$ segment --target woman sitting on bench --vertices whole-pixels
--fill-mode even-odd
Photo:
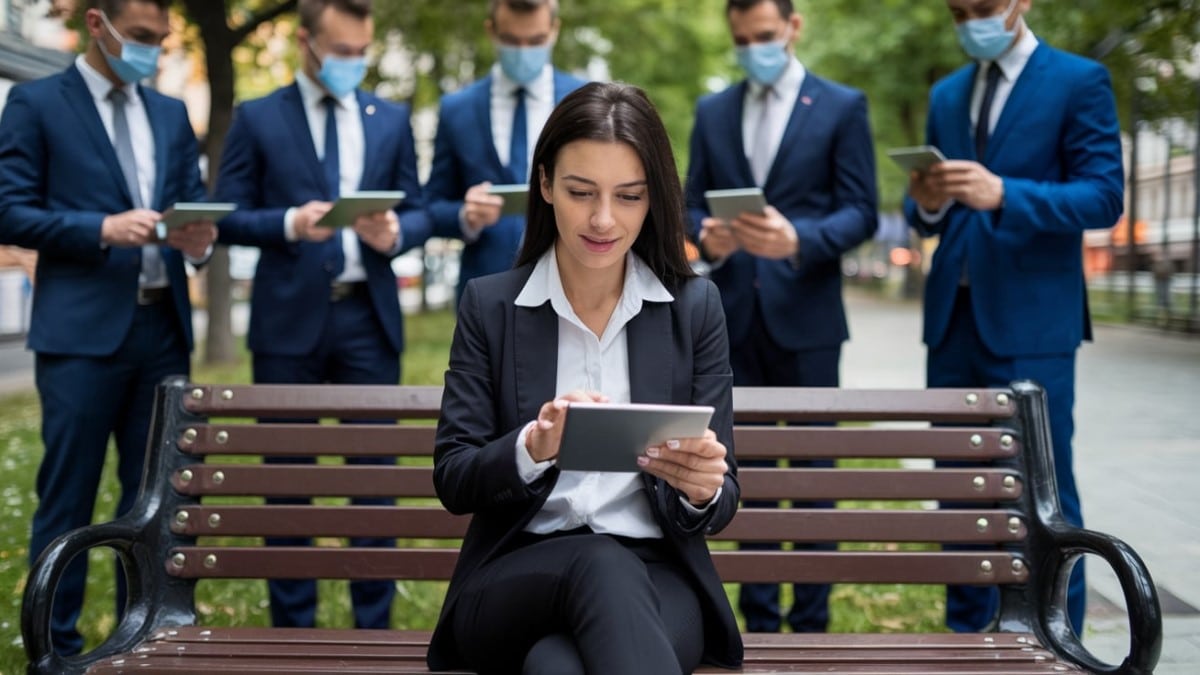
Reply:
[[[739,490],[732,450],[732,381],[724,317],[716,287],[693,274],[684,256],[685,206],[668,138],[658,114],[642,91],[629,85],[592,83],[567,96],[550,115],[535,150],[525,239],[514,270],[470,281],[459,304],[436,439],[434,481],[441,501],[450,512],[473,514],[428,655],[431,669],[469,668],[480,672],[688,674],[702,662],[728,667],[740,666],[744,646],[703,537],[728,525],[738,506]],[[637,461],[641,472],[560,471],[556,463],[567,404],[572,401],[709,405],[716,409],[704,437],[678,439],[647,450]]]

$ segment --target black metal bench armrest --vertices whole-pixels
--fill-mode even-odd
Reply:
[[[82,673],[92,663],[102,658],[130,650],[148,631],[148,604],[142,599],[146,594],[146,580],[139,577],[137,559],[148,554],[139,550],[139,529],[133,520],[127,517],[112,522],[93,525],[69,532],[57,538],[45,549],[31,568],[23,598],[21,618],[25,650],[30,662],[28,673],[63,675]],[[87,555],[87,551],[102,546],[112,548],[120,558],[127,572],[131,576],[126,610],[118,626],[106,641],[90,652],[76,656],[63,656],[55,653],[50,632],[53,598],[62,576],[70,562],[78,555]]]
[[[1047,560],[1051,567],[1045,578],[1046,586],[1038,591],[1046,609],[1040,617],[1052,647],[1090,672],[1102,674],[1140,675],[1152,673],[1160,656],[1162,645],[1162,615],[1156,589],[1147,566],[1128,544],[1110,535],[1084,529],[1065,527],[1054,527],[1049,531],[1057,545],[1054,558]],[[1130,651],[1121,664],[1115,666],[1099,661],[1084,647],[1072,629],[1066,615],[1066,592],[1071,562],[1085,554],[1092,554],[1106,561],[1118,578],[1127,608],[1130,633]]]

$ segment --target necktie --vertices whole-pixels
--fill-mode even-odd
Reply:
[[[994,100],[1001,72],[1000,68],[996,62],[992,62],[986,74],[986,84],[977,117],[975,131],[975,137],[976,159],[981,162],[984,160],[990,129],[991,110]]]
[[[330,201],[336,201],[340,193],[340,179],[339,148],[336,112],[338,106],[337,99],[327,95],[323,100],[326,113],[324,148],[322,162]],[[325,242],[327,267],[335,279],[344,271],[345,257],[343,240],[348,230],[340,230],[338,236],[332,237]]]
[[[755,129],[754,140],[749,157],[754,180],[759,187],[764,186],[776,151],[772,131],[776,96],[773,87],[764,87],[760,96],[761,108],[759,118]]]
[[[526,93],[523,87],[515,91],[517,100],[514,112],[511,140],[509,169],[516,183],[528,183],[528,162],[527,158],[528,146],[527,116],[526,109]]]
[[[145,206],[142,196],[126,109],[128,102],[128,94],[121,88],[112,88],[108,97],[112,104],[113,114],[114,149],[131,197],[134,208],[141,208]],[[166,273],[159,248],[157,244],[148,244],[142,247],[141,271],[139,277],[139,287],[146,288],[165,287],[168,283]]]

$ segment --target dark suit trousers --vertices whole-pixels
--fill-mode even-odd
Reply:
[[[1014,379],[1032,379],[1046,389],[1059,500],[1065,520],[1076,526],[1082,526],[1082,514],[1074,477],[1072,453],[1075,353],[1028,357],[1001,357],[990,353],[979,337],[968,287],[962,287],[957,294],[946,335],[942,342],[929,350],[927,365],[927,383],[929,387],[1007,387]],[[984,628],[995,616],[1000,601],[996,587],[970,586],[948,586],[947,591],[947,626],[954,630],[972,632]],[[1077,633],[1082,631],[1086,599],[1083,561],[1075,565],[1068,589],[1068,614]]]
[[[400,376],[399,355],[388,341],[367,294],[360,292],[331,305],[327,321],[314,353],[301,356],[285,356],[255,353],[253,359],[253,375],[255,383],[292,384],[398,384]],[[273,624],[278,627],[312,627],[316,625],[317,589],[314,580],[269,580],[268,584]],[[350,588],[356,628],[390,628],[391,605],[395,594],[395,583],[388,581],[351,581]],[[351,538],[351,546],[386,547],[394,546],[394,540],[375,538]],[[268,538],[268,545],[299,546],[311,544],[311,540],[300,538]],[[353,464],[393,464],[393,458],[354,458],[346,461]],[[386,499],[361,498],[352,501],[358,505],[390,504]],[[311,463],[313,458],[278,458],[267,460],[288,463]],[[270,504],[300,503],[296,499],[270,499]]]
[[[516,673],[560,675],[595,673],[663,675],[692,672],[699,664],[703,653],[703,623],[699,601],[686,573],[663,540],[638,540],[586,532],[556,536],[518,534],[517,546],[488,563],[464,581],[453,608],[454,637],[471,668],[481,673]]]
[[[776,386],[837,387],[839,382],[840,347],[800,351],[785,350],[771,338],[762,316],[761,306],[756,300],[752,323],[746,339],[741,345],[731,346],[731,361],[735,386]],[[782,621],[779,603],[779,586],[775,584],[742,584],[738,603],[749,632],[779,632]],[[828,600],[830,586],[826,584],[793,584],[793,607],[787,614],[788,623],[794,632],[824,632],[828,626]],[[765,460],[739,460],[740,467],[765,467],[778,466],[776,462]],[[780,548],[777,544],[744,543],[740,547],[747,550],[772,550]],[[778,502],[743,501],[743,506],[750,508],[774,508]],[[789,466],[830,466],[832,462],[820,460],[811,462],[793,461]],[[796,507],[833,507],[833,502],[794,502]],[[815,549],[832,549],[832,545],[795,544],[794,546]]]
[[[134,502],[142,474],[155,388],[167,376],[189,374],[188,350],[171,300],[137,308],[130,331],[114,355],[107,357],[86,357],[37,353],[34,373],[42,409],[42,435],[45,451],[37,476],[38,505],[33,517],[29,559],[33,561],[57,536],[91,523],[110,435],[115,437],[118,463],[116,472],[121,490],[115,515],[126,513]],[[75,626],[82,607],[87,574],[87,556],[78,556],[66,570],[54,599],[51,630],[55,647],[65,655],[81,652],[84,643]],[[118,565],[116,598],[118,614],[124,609],[126,580]]]

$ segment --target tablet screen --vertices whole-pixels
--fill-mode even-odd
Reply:
[[[710,406],[698,406],[643,404],[604,404],[571,402],[567,411],[557,464],[561,470],[622,472],[635,472],[640,470],[636,459],[644,454],[647,447],[673,439],[702,437],[706,431],[714,409]]]

